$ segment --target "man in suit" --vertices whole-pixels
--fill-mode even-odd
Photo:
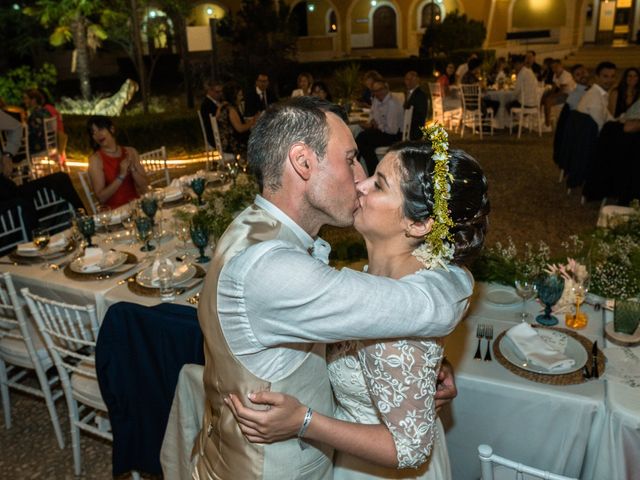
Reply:
[[[223,94],[223,86],[221,82],[209,80],[210,81],[205,82],[206,95],[201,104],[200,108],[200,112],[204,126],[208,144],[213,147],[215,146],[215,142],[211,126],[210,115],[215,117],[218,109],[221,105]]]
[[[405,74],[404,81],[406,87],[404,108],[405,110],[413,107],[412,117],[409,137],[412,141],[422,138],[422,133],[420,129],[424,124],[427,115],[428,107],[428,98],[426,94],[422,89],[420,85],[420,78],[416,71],[410,71]]]
[[[253,117],[258,113],[266,110],[269,105],[275,102],[275,97],[269,90],[269,78],[267,74],[263,73],[259,73],[255,82],[255,88],[247,91],[245,97],[244,117]]]

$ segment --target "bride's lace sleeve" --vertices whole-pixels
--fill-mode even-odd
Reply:
[[[434,397],[438,372],[444,349],[436,341],[427,339],[412,339],[373,343],[362,343],[359,352],[359,357],[373,402],[380,414],[382,420],[392,435],[397,450],[398,468],[416,468],[426,462],[431,452],[436,418]]]

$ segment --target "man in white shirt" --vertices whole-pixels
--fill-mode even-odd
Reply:
[[[601,63],[596,67],[595,76],[595,82],[586,92],[580,101],[577,107],[577,111],[590,115],[598,126],[598,130],[601,130],[604,124],[608,121],[614,120],[608,109],[608,101],[609,91],[614,84],[616,75],[616,65],[610,62],[606,61]]]
[[[577,107],[579,102],[586,92],[589,82],[589,71],[582,63],[572,66],[571,73],[576,85],[573,91],[569,93],[566,102],[571,110],[575,110]]]
[[[505,106],[509,112],[512,108],[521,106],[530,107],[538,106],[538,82],[536,77],[532,70],[526,66],[524,57],[520,55],[512,56],[515,71],[517,75],[516,82],[514,89],[514,99]]]
[[[564,69],[561,60],[555,58],[552,62],[551,67],[554,73],[553,80],[553,88],[545,93],[542,100],[544,106],[545,122],[545,126],[550,130],[551,124],[550,120],[552,106],[564,104],[568,96],[576,87],[576,83],[570,73]]]
[[[458,85],[462,83],[462,79],[469,69],[469,62],[474,59],[478,58],[477,54],[474,53],[470,55],[465,63],[460,64],[456,70],[455,74],[456,82]]]
[[[373,174],[378,162],[375,149],[379,147],[391,145],[400,139],[404,111],[403,106],[390,92],[388,84],[383,81],[379,80],[373,82],[372,89],[373,98],[370,122],[362,124],[364,130],[356,136],[356,141],[359,152],[365,161],[369,175]]]
[[[331,450],[315,444],[303,449],[295,440],[269,445],[249,444],[222,400],[230,392],[242,398],[258,390],[283,391],[296,396],[312,409],[332,414],[332,395],[324,361],[324,344],[345,339],[420,336],[442,336],[452,330],[473,289],[469,275],[457,267],[433,270],[430,280],[419,285],[360,273],[348,269],[334,270],[326,265],[329,245],[316,236],[321,225],[351,226],[357,203],[355,182],[363,178],[353,137],[344,120],[330,111],[330,104],[311,97],[300,97],[268,109],[253,128],[247,153],[263,194],[236,218],[219,241],[200,297],[198,315],[205,340],[205,366],[204,379],[206,398],[203,426],[196,442],[193,477],[197,479],[241,478],[245,480],[276,478],[331,479]]]

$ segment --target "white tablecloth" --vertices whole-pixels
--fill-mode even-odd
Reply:
[[[484,96],[489,99],[500,102],[500,104],[497,112],[494,112],[494,128],[502,129],[509,126],[509,115],[507,111],[506,106],[509,102],[515,99],[515,95],[513,90],[488,90]]]

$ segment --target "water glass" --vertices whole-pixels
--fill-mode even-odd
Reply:
[[[84,237],[88,247],[92,247],[96,246],[92,243],[92,237],[95,233],[95,221],[93,217],[89,215],[84,215],[77,218],[78,226],[80,231]]]
[[[198,248],[200,255],[196,260],[197,263],[205,263],[210,261],[210,257],[204,254],[205,249],[208,245],[209,241],[209,230],[207,226],[192,223],[190,229],[191,238],[195,246]]]
[[[146,195],[141,199],[140,204],[141,209],[144,214],[151,220],[152,224],[154,223],[154,218],[158,210],[158,201],[154,194],[151,193]]]
[[[175,300],[175,292],[173,276],[174,272],[174,268],[173,264],[165,260],[161,260],[157,270],[159,285],[160,297],[162,302],[170,302]]]
[[[139,240],[143,243],[143,245],[140,250],[145,252],[149,252],[155,250],[155,246],[152,245],[148,242],[151,238],[153,231],[153,227],[151,219],[147,217],[143,216],[138,216],[135,220],[136,227]]]
[[[130,208],[130,209],[123,213],[121,221],[123,226],[127,232],[127,236],[130,236],[132,240],[131,243],[135,243],[135,231],[136,225],[135,221],[136,217],[136,211],[134,208]]]
[[[110,243],[112,239],[111,238],[110,226],[112,218],[112,210],[107,206],[99,206],[98,208],[97,219],[101,227],[106,233],[106,243]]]
[[[190,183],[192,189],[197,196],[198,200],[198,205],[203,205],[202,196],[204,192],[206,183],[203,177],[193,179]]]
[[[517,295],[522,298],[522,310],[518,315],[519,319],[524,322],[528,320],[531,316],[526,310],[526,302],[536,296],[536,288],[532,277],[526,271],[516,271],[515,287]]]

